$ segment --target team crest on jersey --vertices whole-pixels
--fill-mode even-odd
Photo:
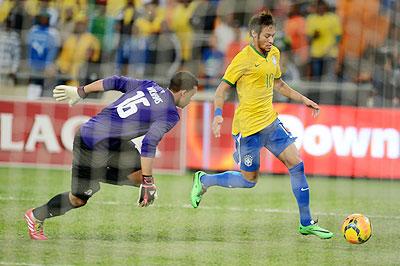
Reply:
[[[275,66],[277,63],[276,57],[274,56],[272,56],[272,61]]]
[[[251,167],[252,163],[253,159],[251,155],[245,155],[243,159],[244,160],[244,164],[249,167],[250,165]]]

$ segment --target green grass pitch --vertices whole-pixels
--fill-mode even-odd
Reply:
[[[62,170],[7,168],[0,168],[0,265],[400,265],[400,225],[400,181],[359,180],[326,178],[309,178],[311,198],[311,209],[314,217],[318,217],[320,225],[334,231],[334,239],[321,240],[313,236],[302,236],[297,232],[298,220],[297,206],[291,191],[289,176],[262,176],[256,187],[252,189],[236,189],[210,188],[198,209],[192,209],[189,204],[189,195],[191,187],[191,176],[156,175],[159,194],[155,206],[143,209],[136,207],[137,188],[106,185],[82,208],[71,211],[63,216],[46,220],[45,231],[50,240],[42,242],[29,240],[23,216],[25,210],[42,204],[57,193],[69,190],[70,172]],[[345,217],[352,213],[363,213],[371,219],[373,226],[373,235],[367,243],[360,245],[349,245],[340,233],[340,226]]]

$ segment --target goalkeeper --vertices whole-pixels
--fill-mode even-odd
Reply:
[[[58,194],[52,198],[45,204],[39,207],[27,210],[25,216],[30,237],[35,240],[47,240],[43,230],[43,223],[45,219],[62,215],[72,209],[84,206],[92,195],[100,189],[99,181],[119,185],[130,185],[140,187],[138,205],[144,207],[151,205],[156,197],[156,187],[151,173],[157,145],[164,135],[175,126],[180,119],[177,108],[183,108],[189,104],[192,97],[197,91],[198,80],[190,72],[182,71],[174,74],[167,89],[162,88],[155,82],[148,80],[140,80],[124,77],[114,76],[96,81],[86,86],[76,87],[62,85],[56,87],[53,91],[54,98],[58,101],[67,101],[71,106],[83,99],[90,93],[111,90],[121,91],[123,95],[81,126],[74,138],[72,170],[71,191]],[[141,153],[137,150],[131,140],[140,136],[144,136],[141,148]]]

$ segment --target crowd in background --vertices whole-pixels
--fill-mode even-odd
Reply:
[[[394,0],[311,0],[307,1],[281,0],[91,0],[0,0],[0,80],[4,85],[4,80],[19,83],[27,82],[27,93],[29,100],[51,95],[51,87],[57,84],[86,84],[107,75],[126,75],[137,78],[149,78],[162,81],[167,79],[178,69],[188,69],[201,78],[203,90],[214,90],[231,59],[250,41],[246,26],[252,15],[263,10],[271,11],[276,21],[275,45],[280,49],[284,79],[290,82],[302,81],[319,82],[352,82],[357,84],[370,83],[373,89],[367,104],[371,106],[400,107],[400,3]]]

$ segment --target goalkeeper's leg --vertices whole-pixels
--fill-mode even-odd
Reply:
[[[54,217],[59,216],[64,214],[70,210],[76,208],[86,205],[87,199],[83,200],[71,194],[71,192],[65,192],[57,195],[52,198],[45,204],[32,210],[33,214],[36,219],[40,221],[44,221],[45,219]]]
[[[28,228],[28,232],[31,239],[36,240],[47,240],[47,237],[45,236],[43,228],[44,220],[50,218],[62,215],[68,211],[72,209],[80,207],[86,204],[87,200],[83,200],[73,195],[69,192],[65,192],[57,195],[52,198],[45,204],[39,207],[32,209],[27,210],[25,214],[25,219],[27,223]]]

